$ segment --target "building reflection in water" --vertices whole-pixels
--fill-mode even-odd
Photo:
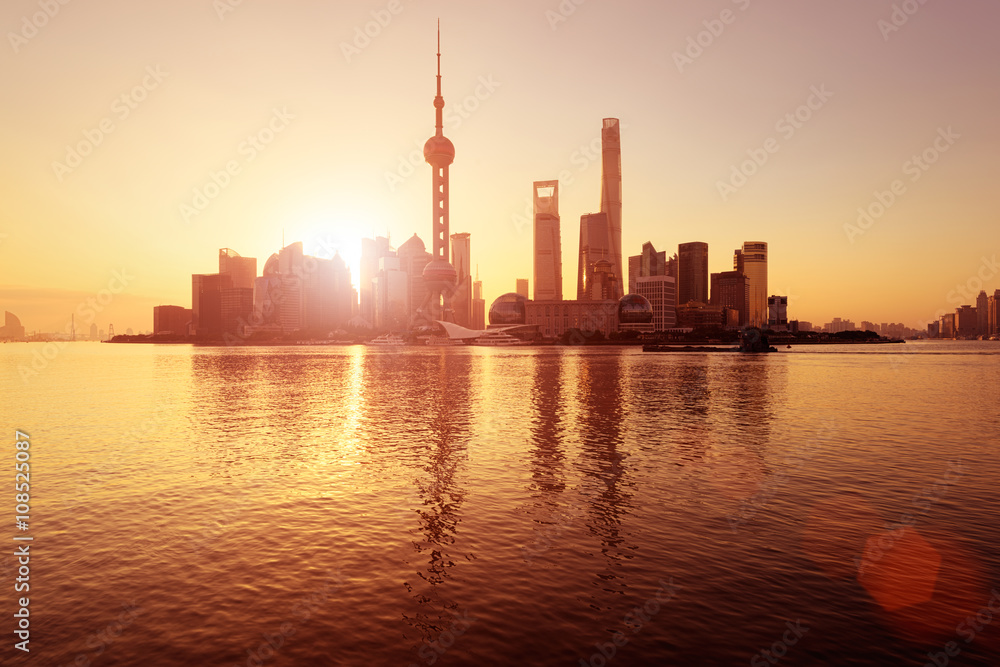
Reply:
[[[404,620],[419,632],[423,641],[432,641],[452,624],[461,611],[457,603],[441,594],[451,569],[473,555],[454,552],[466,491],[460,486],[460,469],[466,463],[473,409],[471,398],[470,379],[474,373],[475,357],[470,354],[454,354],[443,348],[435,355],[419,355],[425,371],[420,386],[404,387],[402,391],[413,391],[420,395],[422,430],[427,438],[420,448],[425,458],[422,467],[424,474],[416,479],[415,485],[421,504],[418,509],[420,540],[411,543],[419,557],[420,569],[415,572],[421,581],[409,580],[404,584],[418,605],[416,613],[404,615]]]
[[[718,400],[713,402],[712,411],[719,422],[708,471],[711,483],[730,501],[744,502],[758,494],[766,483],[767,475],[778,471],[770,470],[767,458],[770,449],[771,425],[773,418],[773,392],[777,390],[785,365],[764,355],[737,357],[717,366],[714,371],[719,390],[717,394]]]
[[[622,354],[574,354],[576,369],[578,416],[577,426],[581,440],[581,493],[586,497],[588,530],[600,541],[600,550],[605,558],[605,571],[597,573],[595,582],[610,592],[613,580],[619,579],[619,587],[624,587],[624,578],[615,572],[634,547],[627,544],[627,534],[623,529],[623,519],[632,511],[628,454],[622,450],[625,436],[623,425],[628,413],[622,402],[624,387],[622,375]]]
[[[690,461],[702,461],[711,446],[711,425],[709,421],[710,403],[712,391],[709,385],[709,371],[710,357],[706,354],[691,354],[683,357],[673,371],[673,383],[667,382],[664,390],[675,392],[677,414],[671,420],[684,424],[683,429],[678,432],[677,443],[678,457]]]
[[[543,504],[555,510],[559,504],[558,496],[564,492],[566,487],[564,464],[566,456],[564,449],[565,411],[563,386],[564,354],[535,354],[530,359],[534,367],[531,397],[532,415],[530,424],[531,440],[531,463],[532,491],[540,497]]]

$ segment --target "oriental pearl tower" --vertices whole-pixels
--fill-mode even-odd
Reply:
[[[436,133],[425,144],[423,149],[425,160],[433,169],[432,219],[433,241],[432,260],[424,267],[423,276],[430,300],[429,320],[455,321],[450,300],[457,280],[457,271],[449,261],[449,165],[454,161],[455,151],[453,143],[443,135],[443,115],[444,101],[441,93],[440,48],[440,25],[438,24],[437,83],[437,94],[434,100],[436,112]]]

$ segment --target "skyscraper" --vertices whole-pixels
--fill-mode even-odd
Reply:
[[[482,292],[482,282],[478,276],[478,265],[477,267],[476,277],[473,283],[473,311],[471,328],[475,330],[484,330],[486,326],[485,321],[485,302]]]
[[[737,326],[743,326],[747,324],[749,297],[749,280],[743,272],[737,271],[711,273],[711,284],[710,305],[734,310],[738,313]]]
[[[431,320],[441,319],[453,322],[450,297],[458,275],[448,258],[449,226],[449,167],[455,156],[455,147],[443,134],[443,109],[445,104],[441,93],[441,77],[440,28],[438,28],[437,77],[437,94],[434,100],[436,112],[436,134],[425,143],[424,150],[425,161],[433,168],[432,185],[432,259],[423,269],[423,277],[428,291],[429,307],[424,315]]]
[[[534,272],[534,300],[562,300],[562,272],[560,222],[558,203],[558,180],[533,182],[534,220],[533,247]]]
[[[451,253],[457,274],[457,283],[451,298],[454,315],[454,322],[464,327],[470,327],[472,316],[472,303],[473,299],[471,269],[471,235],[467,233],[457,233],[451,235]]]
[[[975,336],[978,323],[976,309],[970,305],[964,305],[955,310],[954,326],[956,338],[969,338]]]
[[[653,311],[653,331],[663,331],[676,327],[676,307],[675,278],[665,275],[656,275],[654,276],[636,276],[636,286],[629,291],[645,297],[650,303]]]
[[[667,276],[667,260],[665,251],[657,252],[651,242],[645,242],[642,247],[642,251],[639,255],[629,256],[628,292],[636,293],[637,278],[642,277]]]
[[[529,298],[529,279],[519,279],[521,278],[515,280],[515,293],[520,295],[526,298]]]
[[[749,279],[749,301],[748,324],[752,326],[765,327],[767,323],[768,276],[767,269],[768,248],[766,242],[744,242],[742,249],[735,251],[734,262],[734,270],[744,272]]]
[[[609,254],[607,258],[612,264],[612,272],[618,279],[618,292],[613,298],[621,298],[621,283],[624,278],[622,255],[622,185],[621,162],[621,145],[619,120],[615,118],[604,118],[602,130],[602,175],[601,212],[608,216]]]
[[[708,244],[703,242],[690,242],[678,245],[678,279],[677,283],[678,304],[683,305],[693,301],[708,305],[709,297]]]
[[[602,212],[581,216],[580,231],[577,294],[577,300],[586,300],[599,299],[604,297],[594,295],[593,284],[595,280],[595,268],[598,261],[605,260],[609,263],[610,271],[614,274],[614,265],[610,258],[612,250],[610,242],[608,215]]]
[[[192,279],[192,325],[196,336],[207,338],[217,338],[222,336],[223,330],[222,305],[222,293],[224,289],[232,289],[232,276],[228,274],[193,274]]]
[[[988,310],[987,333],[992,336],[995,335],[1000,335],[1000,309],[1000,289],[996,289],[993,294],[988,297]]]
[[[626,278],[622,258],[621,240],[622,236],[622,217],[621,145],[618,119],[608,118],[603,120],[602,135],[602,165],[601,212],[582,216],[581,221],[578,265],[577,300],[589,300],[605,298],[620,299],[623,295],[623,283]],[[607,266],[601,265],[602,284],[611,287],[613,291],[605,296],[597,296],[593,283],[595,279],[595,266],[602,260],[607,261]]]
[[[976,308],[977,318],[977,336],[988,336],[990,333],[988,323],[989,314],[988,297],[985,290],[981,290],[977,298]]]
[[[252,289],[257,272],[257,259],[242,257],[235,251],[228,248],[219,249],[219,273],[232,276],[232,287]]]

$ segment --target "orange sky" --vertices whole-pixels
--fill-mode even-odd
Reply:
[[[390,233],[396,246],[415,232],[430,242],[430,167],[407,159],[434,131],[435,20],[441,16],[446,132],[458,151],[451,173],[451,232],[469,232],[488,302],[531,273],[531,235],[524,214],[533,181],[560,178],[565,293],[574,293],[579,216],[599,209],[600,165],[589,153],[605,116],[623,121],[623,254],[636,254],[645,240],[674,253],[679,242],[708,241],[711,272],[731,269],[733,249],[750,239],[770,243],[770,292],[790,296],[789,316],[819,324],[836,317],[917,325],[944,310],[969,302],[956,285],[1000,289],[1000,267],[988,261],[1000,253],[993,180],[1000,147],[997,25],[1000,6],[989,0],[926,3],[871,0],[765,3],[758,0],[664,3],[567,0],[475,3],[186,0],[171,2],[8,0],[0,8],[5,40],[0,66],[7,96],[0,111],[3,159],[0,177],[0,307],[17,313],[29,331],[62,329],[70,314],[124,270],[127,284],[97,315],[99,327],[149,329],[155,303],[190,305],[190,273],[216,271],[218,248],[230,247],[263,263],[285,241],[301,240],[316,255],[339,250],[356,272],[360,236]],[[891,205],[866,228],[853,229],[860,206],[878,212],[878,198]],[[733,170],[752,158],[745,181],[733,180]],[[918,165],[912,159],[926,152],[934,164]],[[83,141],[84,157],[66,155]],[[207,185],[213,199],[195,202]],[[206,205],[194,215],[182,206]]]

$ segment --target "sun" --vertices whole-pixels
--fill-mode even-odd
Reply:
[[[339,255],[350,269],[352,285],[359,286],[361,250],[361,238],[371,235],[367,227],[355,217],[318,217],[287,228],[285,234],[285,244],[302,241],[305,254],[326,259]]]

